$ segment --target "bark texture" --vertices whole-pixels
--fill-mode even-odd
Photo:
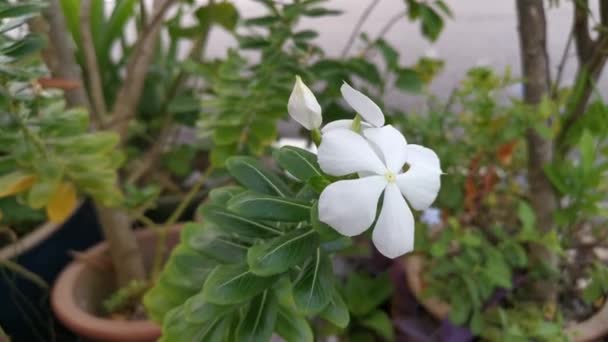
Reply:
[[[549,94],[550,84],[549,60],[546,47],[546,21],[543,0],[517,0],[517,8],[522,70],[525,81],[524,88],[524,99],[527,104],[534,106],[539,104],[544,96]],[[536,215],[537,224],[542,231],[547,232],[554,229],[554,220],[553,216],[557,207],[557,199],[552,186],[542,167],[551,162],[553,155],[553,146],[552,141],[544,138],[531,127],[526,133],[528,160],[528,178],[530,186],[530,201]],[[537,295],[549,302],[554,302],[557,295],[556,285],[549,282],[538,283]],[[553,267],[557,264],[557,259],[555,254],[541,246],[536,246],[532,252],[536,259]]]
[[[111,256],[119,285],[125,285],[131,280],[136,279],[140,280],[145,278],[145,272],[143,260],[134,235],[131,229],[131,224],[129,218],[125,212],[119,209],[107,208],[97,203],[96,206],[98,217],[102,226],[104,235],[109,244]],[[48,35],[52,53],[45,53],[43,57],[53,76],[63,79],[76,80],[83,85],[79,67],[74,56],[73,42],[65,24],[65,19],[58,0],[50,0],[48,9],[44,12],[44,17],[48,25],[40,21],[34,22],[32,27],[37,30],[48,28]],[[85,107],[91,112],[91,107],[88,102],[84,87],[81,86],[75,89],[66,91],[65,96],[68,106],[73,107]]]

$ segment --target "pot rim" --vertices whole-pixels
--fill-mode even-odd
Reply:
[[[81,273],[87,268],[86,262],[74,260],[61,272],[52,289],[51,296],[51,304],[53,311],[60,321],[73,331],[87,337],[103,336],[107,339],[115,341],[151,341],[157,339],[161,334],[161,327],[149,320],[141,320],[121,321],[98,317],[82,309],[77,303],[73,290]],[[106,240],[84,251],[84,255],[94,257],[102,254],[109,248]],[[157,233],[154,229],[146,228],[135,233],[138,239],[149,237]],[[179,233],[180,226],[170,227],[168,233]]]
[[[437,298],[426,298],[422,297],[423,285],[421,274],[425,266],[425,256],[413,253],[406,256],[402,259],[402,264],[405,269],[408,286],[413,293],[416,299],[434,317],[441,320],[448,316],[450,309],[450,305]],[[571,322],[565,327],[565,332],[574,342],[587,342],[602,338],[608,334],[608,325],[605,323],[608,316],[608,304],[603,306],[590,317],[583,321]]]
[[[0,249],[0,260],[4,260],[11,259],[29,251],[39,245],[51,235],[58,230],[80,209],[85,202],[81,199],[66,219],[59,223],[55,223],[48,221],[42,223],[21,238]]]

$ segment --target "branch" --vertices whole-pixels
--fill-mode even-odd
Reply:
[[[574,0],[574,16],[573,27],[579,64],[585,64],[589,59],[593,49],[593,41],[590,36],[588,19],[589,15],[589,11],[588,0]]]
[[[556,140],[559,154],[564,154],[568,148],[567,139],[569,132],[578,120],[584,115],[588,101],[593,92],[593,89],[600,76],[608,57],[608,33],[602,33],[595,44],[593,51],[587,63],[580,65],[577,74],[575,86],[567,107],[566,116],[563,121],[562,127]]]
[[[107,109],[104,97],[101,78],[98,66],[98,62],[91,30],[90,17],[91,0],[82,0],[81,3],[80,18],[81,40],[85,61],[86,71],[89,84],[90,96],[92,104],[93,113],[101,124],[103,126],[105,117],[107,113]]]
[[[151,148],[147,150],[145,155],[141,158],[141,162],[132,172],[128,178],[128,183],[134,183],[145,176],[150,172],[155,169],[162,153],[163,148],[171,142],[172,121],[175,113],[168,112],[168,108],[170,103],[178,93],[180,88],[187,78],[184,70],[181,69],[171,84],[168,91],[167,97],[164,102],[160,112],[164,114],[164,118],[161,131],[160,136]],[[194,43],[187,58],[200,60],[203,52],[206,46],[209,32],[209,26],[199,36],[199,37]]]
[[[536,106],[541,102],[543,97],[549,94],[550,86],[549,63],[546,42],[546,21],[543,0],[517,0],[517,11],[522,69],[525,81],[524,88],[524,100],[529,105]],[[551,162],[553,149],[552,141],[544,138],[530,127],[526,133],[526,138],[528,154],[528,177],[530,185],[530,194],[531,204],[537,217],[537,221],[543,224],[542,231],[551,231],[554,227],[553,217],[557,208],[557,198],[550,181],[544,171],[544,166]],[[536,294],[550,305],[554,305],[557,298],[557,286],[546,281],[537,283]],[[532,253],[535,260],[548,264],[552,267],[556,267],[557,261],[556,255],[542,246],[533,246]]]
[[[66,26],[64,16],[58,0],[50,0],[48,8],[42,13],[45,19],[39,18],[32,19],[29,24],[33,32],[48,35],[49,41],[48,47],[42,54],[43,58],[53,77],[74,82],[79,86],[64,90],[64,96],[69,107],[83,107],[88,108],[88,102],[85,90],[83,86],[79,68],[74,56],[71,39]]]
[[[126,70],[126,78],[116,97],[117,99],[114,105],[113,110],[114,130],[119,133],[123,142],[126,139],[129,121],[136,115],[136,110],[141,96],[142,90],[148,69],[154,54],[154,47],[166,12],[170,6],[175,0],[155,0],[155,12],[152,19],[142,32],[134,46],[132,55],[128,63]]]

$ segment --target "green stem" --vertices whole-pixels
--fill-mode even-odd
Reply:
[[[152,273],[152,278],[153,280],[157,279],[163,264],[166,245],[166,241],[169,228],[176,223],[183,213],[206,182],[209,177],[214,170],[212,166],[210,166],[186,195],[180,204],[164,224],[158,228],[157,240]]]
[[[38,286],[43,289],[49,289],[49,286],[46,281],[36,274],[28,270],[22,266],[10,260],[0,260],[0,267],[4,267],[18,274],[27,279]]]

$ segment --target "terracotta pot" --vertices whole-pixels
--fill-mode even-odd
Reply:
[[[426,298],[422,295],[424,288],[424,282],[422,278],[422,272],[425,266],[425,259],[422,255],[411,254],[401,259],[402,265],[404,266],[408,285],[416,298],[427,311],[437,319],[442,320],[448,316],[450,309],[449,304],[436,298]],[[571,322],[566,329],[565,332],[573,342],[588,342],[600,340],[604,337],[608,335],[608,324],[605,323],[608,321],[608,300],[603,307],[591,317],[584,321],[580,322]]]
[[[80,260],[72,262],[61,274],[54,285],[51,296],[51,303],[56,316],[69,328],[78,335],[94,341],[133,342],[141,342],[156,341],[161,335],[160,327],[149,320],[129,321],[120,321],[101,317],[102,307],[102,301],[116,289],[115,277],[111,266],[107,243],[103,242],[87,250]],[[153,229],[136,231],[136,235],[147,267],[150,267],[154,256],[157,234]],[[166,239],[167,253],[179,242],[179,235],[180,227],[172,227]]]

